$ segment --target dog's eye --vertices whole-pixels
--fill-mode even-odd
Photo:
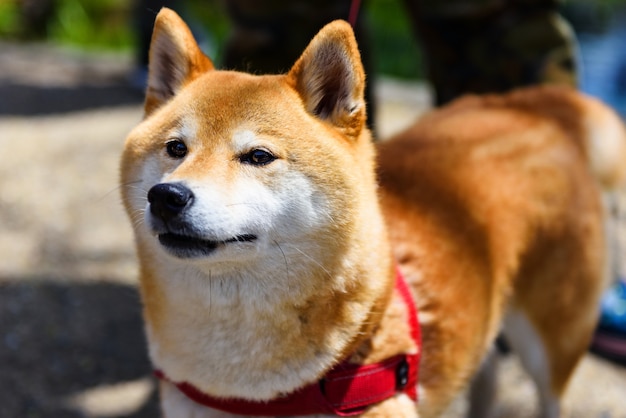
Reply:
[[[179,159],[185,157],[187,153],[188,149],[184,142],[177,140],[172,140],[166,143],[166,151],[169,156],[173,158]]]
[[[244,163],[260,166],[266,165],[274,161],[277,158],[269,152],[265,150],[259,149],[255,149],[245,154],[240,157],[240,161]]]

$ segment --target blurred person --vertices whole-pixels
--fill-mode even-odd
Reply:
[[[21,21],[20,24],[20,36],[26,39],[44,39],[48,33],[48,27],[57,7],[56,0],[18,0]]]
[[[577,49],[575,35],[570,26],[559,13],[560,0],[452,0],[443,2],[436,0],[405,0],[405,4],[411,16],[415,32],[421,41],[425,53],[428,77],[434,87],[437,105],[444,104],[465,93],[482,93],[503,92],[518,87],[542,83],[553,83],[577,86]]]
[[[465,93],[503,92],[516,87],[540,83],[561,83],[576,86],[576,49],[573,31],[558,12],[560,0],[452,0],[443,2],[438,0],[404,0],[415,31],[421,42],[425,53],[428,77],[434,88],[436,105],[441,105]],[[256,72],[279,72],[288,68],[315,33],[326,23],[335,19],[347,19],[355,0],[326,0],[315,2],[307,0],[225,0],[227,12],[233,24],[233,34],[226,48],[225,67]],[[370,81],[373,74],[365,19],[358,19],[353,23]],[[369,94],[366,98],[372,104],[372,98]]]

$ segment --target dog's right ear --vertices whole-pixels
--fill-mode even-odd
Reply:
[[[144,108],[146,117],[179,92],[181,88],[202,74],[214,68],[213,63],[200,49],[189,28],[179,16],[171,9],[163,8],[156,17],[149,53],[148,80]]]
[[[327,24],[313,39],[288,74],[288,79],[294,88],[300,95],[307,110],[319,118],[326,121],[343,130],[346,135],[353,138],[358,138],[365,125],[366,113],[364,97],[365,75],[356,41],[350,25],[346,22],[338,20]]]

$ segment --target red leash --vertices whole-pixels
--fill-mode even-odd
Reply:
[[[348,21],[352,27],[353,28],[355,27],[357,20],[359,12],[361,1],[359,0],[352,0],[351,3],[348,19]]]
[[[331,414],[343,417],[361,414],[370,407],[398,394],[407,394],[413,401],[417,401],[418,372],[421,349],[421,337],[416,308],[410,290],[403,277],[398,270],[396,281],[396,288],[407,307],[411,336],[417,347],[417,354],[400,354],[375,364],[359,365],[344,362],[332,369],[320,380],[282,397],[266,402],[241,399],[230,399],[216,398],[202,392],[186,382],[178,383],[173,382],[181,392],[197,403],[212,408],[239,415],[258,416],[279,416],[325,414]],[[159,370],[154,373],[160,379],[168,380],[166,376]]]

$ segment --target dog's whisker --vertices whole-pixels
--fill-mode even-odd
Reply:
[[[225,207],[242,206],[248,206],[255,207],[259,207],[259,205],[257,203],[253,202],[241,202],[239,203],[233,203],[225,205]]]
[[[100,196],[100,200],[117,191],[124,188],[135,189],[143,189],[133,185],[137,184],[142,183],[142,180],[135,180],[133,181],[126,182],[120,184],[106,192],[101,198]]]
[[[304,252],[295,246],[294,245],[290,245],[290,247],[311,261],[319,267],[326,273],[329,278],[332,278],[332,275],[330,271],[328,271],[324,265],[314,258]]]
[[[130,219],[133,226],[139,226],[143,223],[145,215],[145,210],[143,209],[139,209],[129,214]]]
[[[289,286],[291,282],[291,280],[288,262],[287,258],[279,243],[278,242],[274,240],[274,244],[277,246],[283,257],[285,266],[285,271],[287,278],[287,286]]]
[[[211,315],[212,307],[212,287],[213,283],[212,276],[212,270],[209,270],[208,275],[208,280],[209,296],[208,300],[209,298],[208,305],[209,303],[208,311],[209,315]]]

